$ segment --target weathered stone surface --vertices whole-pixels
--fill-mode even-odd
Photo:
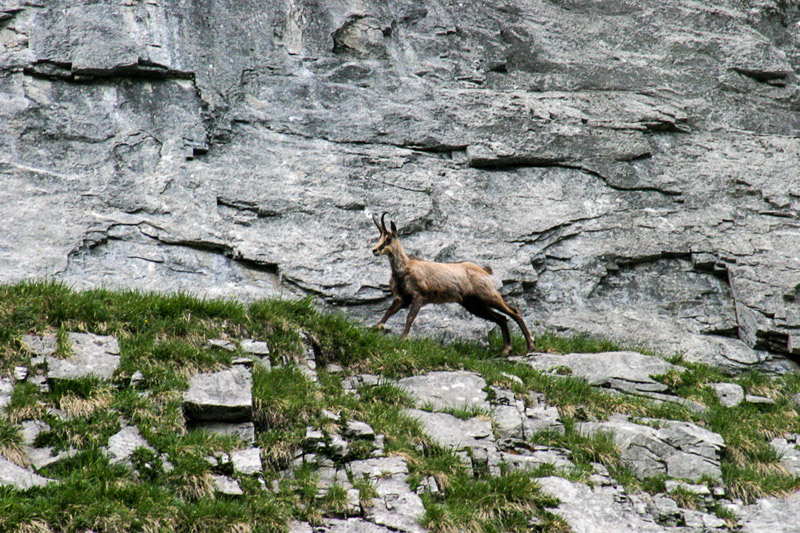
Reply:
[[[9,378],[4,377],[0,377],[0,414],[4,411],[6,406],[11,402],[12,395],[14,386],[12,380]]]
[[[532,449],[519,449],[512,453],[505,451],[500,452],[500,463],[509,471],[533,471],[543,465],[551,465],[559,469],[568,469],[575,466],[570,459],[570,452],[564,449],[541,446],[533,446]]]
[[[557,408],[547,403],[543,395],[539,394],[531,394],[529,398],[531,405],[527,408],[522,400],[513,400],[513,393],[508,401],[492,407],[492,416],[494,423],[495,434],[498,439],[528,439],[537,432],[542,431],[564,432],[564,427],[561,423]],[[494,392],[497,395],[501,394],[503,390]],[[495,402],[500,400],[499,395]]]
[[[493,441],[492,424],[490,420],[475,418],[463,420],[446,413],[435,413],[413,409],[407,409],[405,414],[420,421],[423,427],[423,431],[435,442],[441,446],[451,448],[457,451],[492,446]]]
[[[795,527],[797,523],[797,518],[800,514],[800,493],[796,492],[784,498],[766,498],[758,500],[754,505],[746,506],[742,505],[734,506],[733,510],[740,519],[741,527],[740,531],[747,533],[773,533],[779,531],[785,531]]]
[[[782,438],[775,438],[770,443],[780,458],[780,464],[795,475],[800,475],[800,436],[795,434]]]
[[[776,403],[774,399],[766,397],[754,395],[746,394],[743,400],[748,403],[769,405],[773,405]]]
[[[579,432],[586,434],[593,434],[597,432],[611,432],[617,445],[621,451],[621,458],[632,467],[639,477],[647,477],[659,474],[666,474],[671,477],[697,480],[704,475],[714,478],[721,478],[720,456],[725,447],[725,443],[720,435],[686,422],[664,421],[655,421],[660,425],[660,429],[630,422],[623,416],[614,416],[607,422],[589,422],[578,424]]]
[[[216,434],[237,436],[247,443],[254,443],[256,439],[255,432],[255,425],[251,422],[232,423],[222,422],[211,422],[197,425],[196,428],[200,428]]]
[[[289,530],[292,533],[386,533],[391,533],[396,530],[387,528],[361,518],[349,518],[345,520],[337,519],[327,519],[323,526],[312,529],[309,525],[306,530],[305,526],[295,526]]]
[[[91,375],[110,380],[119,364],[120,356],[118,340],[114,337],[72,332],[67,336],[73,352],[70,357],[63,359],[51,355],[47,357],[48,372],[47,376],[49,380],[66,379],[75,379]]]
[[[249,474],[256,474],[262,472],[261,456],[261,452],[260,448],[250,448],[243,450],[238,450],[231,452],[231,462],[233,466],[234,473]]]
[[[617,489],[607,486],[598,486],[591,488],[586,484],[572,482],[562,478],[549,477],[538,480],[544,491],[558,498],[562,503],[554,510],[568,522],[572,531],[576,533],[604,533],[609,531],[639,533],[663,533],[665,528],[655,523],[652,519],[636,511],[635,507]]]
[[[523,417],[516,406],[508,405],[495,406],[492,412],[495,428],[495,433],[498,438],[511,438],[524,439],[523,422]]]
[[[491,262],[505,294],[521,306],[528,322],[638,342],[734,368],[777,365],[766,358],[797,351],[800,328],[797,147],[798,11],[792,2],[677,1],[531,2],[509,8],[493,0],[462,6],[434,0],[263,3],[235,0],[204,4],[54,0],[20,3],[4,13],[0,59],[1,170],[6,186],[0,194],[0,219],[15,229],[0,240],[2,281],[54,277],[80,288],[102,286],[198,292],[208,296],[247,298],[314,294],[373,321],[388,304],[387,267],[376,263],[365,243],[375,232],[364,211],[392,211],[411,250],[428,258]],[[449,307],[423,309],[413,332],[485,335],[487,324]]]
[[[21,422],[21,434],[23,443],[27,445],[32,445],[37,436],[44,431],[49,431],[50,427],[47,423],[40,420],[26,420]]]
[[[353,461],[347,466],[354,480],[367,479],[371,481],[378,495],[371,500],[371,504],[366,511],[366,517],[369,521],[396,531],[403,531],[411,533],[416,533],[426,531],[418,524],[425,511],[422,501],[419,496],[411,491],[406,481],[408,470],[407,464],[403,459],[396,457],[387,457]]]
[[[42,486],[54,480],[40,476],[32,472],[17,465],[1,456],[0,457],[0,485],[5,486],[9,486],[21,490],[25,490],[37,486]]]
[[[449,408],[469,410],[475,408],[488,410],[489,406],[485,390],[486,382],[482,377],[472,372],[458,371],[454,372],[433,372],[423,375],[405,378],[398,380],[397,385],[408,392],[410,397],[414,399],[419,407],[426,406],[434,410],[440,410]]]
[[[128,461],[133,452],[138,448],[142,447],[153,451],[153,449],[140,433],[138,427],[134,426],[125,426],[117,433],[109,438],[106,452],[109,458],[109,462],[114,464]]]
[[[733,407],[741,403],[745,397],[744,390],[740,385],[732,383],[715,383],[708,386],[713,389],[717,395],[721,404],[726,407]]]
[[[355,420],[348,420],[343,431],[343,436],[349,439],[357,439],[374,440],[375,437],[375,433],[371,426],[363,422]]]
[[[565,367],[571,370],[569,376],[583,378],[594,385],[614,388],[625,392],[640,393],[662,392],[667,391],[668,387],[652,379],[651,376],[665,374],[671,370],[681,371],[683,369],[658,357],[645,355],[637,352],[607,352],[592,354],[571,354],[559,355],[543,354],[520,359],[534,368],[544,371],[556,371]]]
[[[188,418],[197,421],[247,422],[252,418],[252,397],[251,393],[252,379],[250,370],[240,365],[236,365],[229,369],[213,373],[202,373],[191,377],[189,389],[184,393],[183,408]]]
[[[240,342],[240,346],[242,350],[246,353],[254,355],[261,357],[266,357],[270,355],[270,351],[267,342],[263,341],[259,341],[251,339],[245,339]]]
[[[33,467],[37,470],[53,464],[65,459],[72,457],[78,453],[77,450],[69,450],[58,452],[54,454],[52,447],[37,448],[32,446],[24,446],[23,449],[25,454]]]
[[[238,481],[223,475],[212,475],[214,488],[215,488],[216,492],[223,494],[235,496],[242,496],[244,493],[239,484]]]
[[[43,335],[23,335],[22,340],[23,347],[36,355],[32,358],[33,364],[38,364],[44,361],[45,357],[53,354],[57,348],[57,337],[55,333],[47,333]]]

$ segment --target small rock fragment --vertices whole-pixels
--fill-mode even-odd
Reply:
[[[745,396],[743,388],[740,385],[731,383],[715,383],[709,385],[715,392],[721,404],[725,407],[733,407],[739,404],[744,400]]]
[[[244,450],[233,451],[230,456],[234,472],[244,474],[255,474],[261,472],[262,468],[261,459],[261,450],[258,448],[249,448]]]
[[[237,481],[226,476],[220,475],[212,475],[214,487],[217,492],[228,495],[237,496],[243,495],[244,493]]]

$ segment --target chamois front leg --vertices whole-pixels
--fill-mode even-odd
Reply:
[[[403,306],[403,302],[402,298],[395,297],[392,303],[389,308],[379,322],[372,328],[378,330],[382,330],[385,328],[385,324],[388,319],[399,311]]]
[[[412,324],[423,304],[422,298],[415,297],[412,301],[407,317],[405,327],[401,339],[407,339],[409,334],[410,330]]]

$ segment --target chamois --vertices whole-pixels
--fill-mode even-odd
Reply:
[[[432,303],[458,303],[474,315],[497,324],[501,328],[503,339],[502,355],[508,355],[512,350],[511,338],[506,317],[497,311],[507,314],[517,323],[525,337],[528,351],[535,351],[535,346],[519,310],[507,304],[495,287],[491,277],[493,271],[487,266],[482,267],[470,262],[448,263],[439,263],[408,256],[399,242],[396,225],[392,220],[388,231],[384,222],[385,212],[378,221],[377,215],[372,216],[373,221],[380,231],[380,240],[373,249],[374,256],[387,255],[392,269],[390,285],[394,301],[374,329],[383,329],[387,320],[401,309],[409,307],[402,338],[407,338],[412,324],[422,306]]]

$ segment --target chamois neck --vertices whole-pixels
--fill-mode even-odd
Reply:
[[[392,253],[389,255],[389,259],[392,270],[397,273],[406,273],[408,266],[409,258],[398,241]]]

